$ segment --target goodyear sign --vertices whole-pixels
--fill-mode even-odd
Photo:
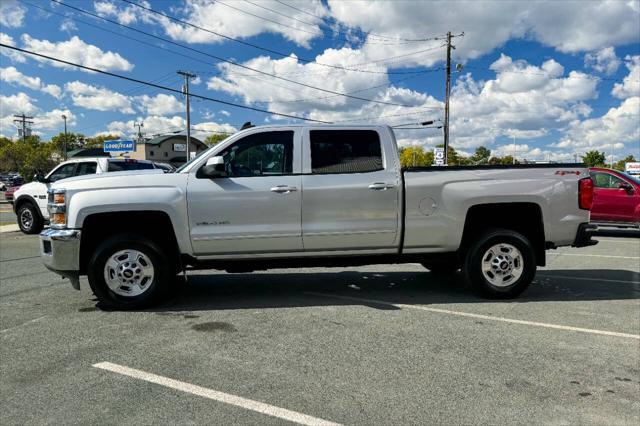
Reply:
[[[136,147],[134,141],[130,140],[112,140],[104,142],[103,151],[106,152],[130,152],[135,151]]]

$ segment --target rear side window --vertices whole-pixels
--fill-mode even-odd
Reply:
[[[77,176],[92,174],[96,174],[97,163],[95,162],[84,162],[78,164],[74,175]]]
[[[141,162],[133,160],[119,160],[115,161],[109,161],[108,166],[108,172],[125,171],[134,170],[155,169],[152,163]]]
[[[357,173],[377,171],[383,169],[380,139],[378,133],[372,130],[311,130],[310,135],[311,156],[312,164],[312,172],[320,174],[337,173]]]

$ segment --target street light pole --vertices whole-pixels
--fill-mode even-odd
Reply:
[[[63,151],[63,155],[65,162],[67,159],[67,116],[63,114],[62,117],[64,121],[64,134]]]
[[[189,78],[196,78],[196,75],[183,71],[177,71],[178,74],[184,77],[185,81],[183,88],[183,92],[186,98],[186,131],[187,135],[186,152],[186,161],[189,162],[190,160],[190,144],[191,140],[190,136],[191,132],[190,125],[190,106],[189,83]]]

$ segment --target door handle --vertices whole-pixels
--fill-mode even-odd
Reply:
[[[297,191],[297,187],[294,187],[286,185],[280,185],[270,188],[271,193],[272,192],[281,193],[288,193],[292,192]]]
[[[369,185],[368,188],[374,190],[379,190],[377,191],[391,189],[395,187],[396,186],[392,184],[388,184],[384,182],[377,182]]]

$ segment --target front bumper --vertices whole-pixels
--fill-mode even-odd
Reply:
[[[577,234],[575,239],[571,247],[583,247],[590,246],[598,244],[598,240],[592,240],[591,238],[593,234],[597,229],[596,225],[588,223],[581,223],[578,228]]]
[[[66,229],[47,229],[40,234],[40,241],[41,257],[45,266],[50,270],[70,280],[73,287],[79,290],[79,269],[80,248],[81,234],[80,230]]]

